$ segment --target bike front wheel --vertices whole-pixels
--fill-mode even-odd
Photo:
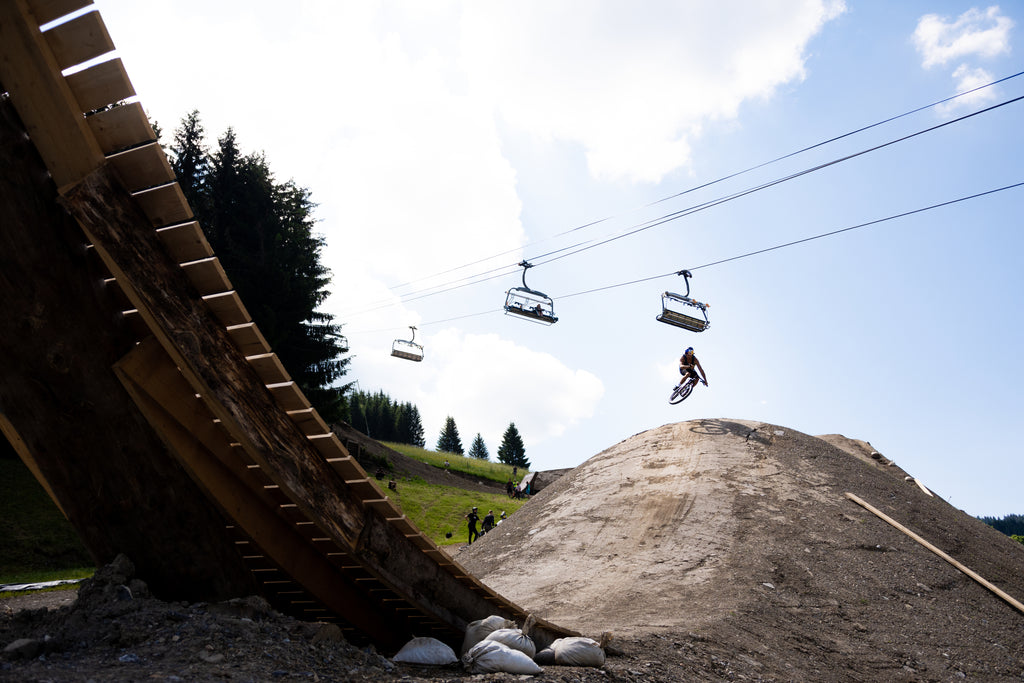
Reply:
[[[692,391],[695,384],[695,382],[691,379],[676,386],[673,390],[670,396],[669,403],[674,405],[680,403],[688,397]]]

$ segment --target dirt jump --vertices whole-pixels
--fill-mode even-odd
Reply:
[[[599,453],[541,493],[501,527],[458,555],[458,560],[492,588],[536,614],[589,635],[607,631],[651,654],[647,662],[667,680],[706,680],[744,676],[758,680],[1017,680],[1024,672],[1024,614],[914,540],[843,495],[849,491],[910,528],[1010,595],[1024,598],[1024,547],[918,487],[909,475],[866,443],[835,435],[819,438],[764,423],[726,420],[700,420],[663,426],[637,435]]]

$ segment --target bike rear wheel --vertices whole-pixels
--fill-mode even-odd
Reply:
[[[669,400],[669,404],[678,404],[687,398],[692,391],[697,381],[691,377],[686,380],[674,388]]]

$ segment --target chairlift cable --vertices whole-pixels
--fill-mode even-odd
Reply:
[[[707,263],[686,268],[691,271],[712,267],[812,241],[871,226],[998,193],[1004,191],[1024,187],[1024,181],[922,207],[851,226],[784,243]],[[677,269],[669,272],[567,294],[559,295],[555,298],[561,300],[633,285],[678,275],[681,272]],[[501,312],[501,308],[488,310],[440,320],[419,323],[419,327],[441,324],[457,320]],[[400,328],[393,327],[381,329],[350,332],[349,336],[363,334],[390,332]]]
[[[649,221],[624,233],[619,234],[569,253],[554,257],[536,265],[544,265],[623,238],[695,213],[786,182],[844,162],[965,120],[972,117],[1024,100],[1024,95],[991,106],[901,137],[791,174],[702,204],[665,215],[660,218]]]
[[[837,141],[937,106],[1024,75],[1024,71],[1018,72],[931,103],[856,129],[747,168],[643,205],[636,208],[646,208],[711,186]],[[601,218],[526,245],[505,251],[426,276],[390,287],[392,291],[415,283],[438,277],[519,251],[524,248],[545,242],[614,219],[613,215]],[[533,256],[534,260],[580,245],[571,245],[560,250]],[[502,266],[477,275],[487,274],[509,266]],[[367,311],[357,311],[355,315]],[[464,279],[477,276],[468,276]]]

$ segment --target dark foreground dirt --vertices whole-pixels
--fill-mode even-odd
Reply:
[[[706,419],[647,431],[604,451],[537,495],[499,528],[457,555],[458,562],[504,595],[543,618],[594,637],[613,631],[611,655],[602,669],[548,666],[538,678],[566,681],[1024,681],[1024,614],[943,560],[844,496],[849,491],[890,515],[1017,599],[1024,597],[1024,548],[922,489],[907,474],[865,443],[836,435],[815,438],[770,424]],[[126,563],[106,568],[77,592],[39,594],[0,602],[0,648],[23,641],[0,657],[1,681],[290,681],[503,681],[523,678],[507,674],[470,675],[456,665],[437,669],[396,664],[373,650],[347,644],[332,627],[300,622],[276,613],[257,597],[215,605],[166,603],[153,599]]]

